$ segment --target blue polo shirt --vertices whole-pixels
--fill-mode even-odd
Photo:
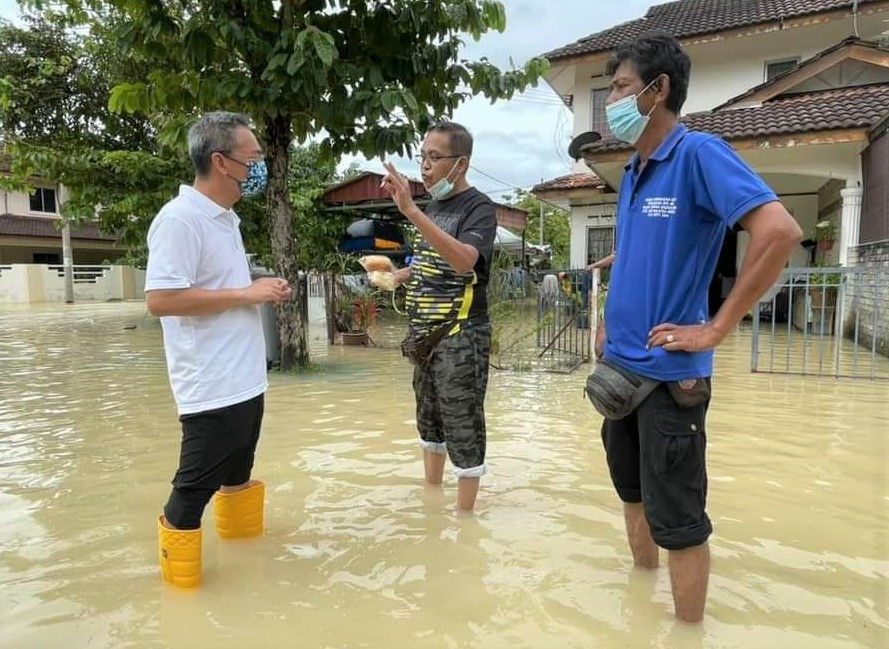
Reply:
[[[690,131],[680,123],[661,144],[640,173],[638,152],[630,161],[621,181],[617,213],[617,254],[612,269],[605,309],[606,340],[604,357],[640,375],[663,381],[673,381],[712,376],[713,351],[691,353],[667,351],[660,347],[646,350],[649,331],[663,322],[681,325],[702,324],[708,320],[708,293],[726,230],[751,211],[767,203],[778,200],[776,195],[723,140],[708,134]]]

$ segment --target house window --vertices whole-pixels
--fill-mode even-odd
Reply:
[[[597,226],[587,228],[588,243],[587,241],[587,264],[593,263],[611,254],[614,249],[614,228],[611,226]]]
[[[605,88],[603,89],[593,89],[591,97],[591,130],[597,132],[604,138],[611,134],[607,122],[605,108],[605,102],[611,90]]]
[[[40,187],[35,189],[30,196],[30,212],[36,212],[49,213],[56,214],[56,189]]]
[[[791,59],[786,59],[771,61],[767,61],[765,65],[765,81],[767,82],[791,70],[797,66],[799,62],[799,58],[789,58]]]
[[[57,265],[61,263],[60,256],[58,253],[33,253],[33,264],[40,264]]]

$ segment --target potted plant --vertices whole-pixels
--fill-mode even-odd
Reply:
[[[836,225],[834,221],[825,219],[818,222],[814,228],[814,237],[818,251],[828,251],[832,249],[836,238]]]
[[[836,306],[838,289],[842,282],[843,278],[839,273],[822,271],[813,273],[809,276],[809,285],[813,308],[818,308],[822,307],[832,308]],[[823,268],[820,265],[816,268]]]
[[[361,293],[345,290],[341,286],[336,299],[334,311],[334,321],[336,329],[340,334],[343,345],[366,345],[370,340],[368,330],[376,320],[378,315],[378,307],[375,294],[371,292]]]

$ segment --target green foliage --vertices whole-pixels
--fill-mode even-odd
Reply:
[[[552,204],[541,201],[531,193],[523,190],[517,190],[513,193],[502,197],[505,203],[524,210],[528,212],[528,221],[525,233],[526,241],[533,243],[539,243],[539,230],[541,207],[543,207],[544,229],[544,244],[552,245],[552,267],[557,268],[568,268],[570,259],[570,213]]]
[[[112,193],[103,188],[100,215],[103,225],[125,226],[128,218],[142,224],[154,212],[150,208],[179,181],[188,122],[206,110],[235,110],[252,116],[269,163],[268,213],[252,216],[244,227],[249,239],[257,246],[264,228],[271,233],[271,245],[257,252],[274,261],[274,269],[296,286],[299,264],[310,267],[319,256],[313,247],[342,231],[334,219],[313,219],[316,176],[296,173],[305,183],[298,192],[287,186],[293,172],[289,161],[293,141],[304,142],[322,133],[315,161],[334,161],[345,153],[360,153],[369,158],[391,154],[409,155],[430,122],[449,116],[469,96],[481,94],[493,101],[509,97],[537,81],[547,69],[547,61],[535,58],[520,68],[502,72],[488,60],[468,61],[460,57],[463,33],[477,39],[491,30],[504,31],[507,22],[502,4],[491,0],[453,0],[449,2],[338,0],[182,0],[174,3],[151,0],[62,0],[64,25],[79,25],[81,32],[95,38],[107,68],[92,92],[124,124],[135,115],[146,126],[144,146],[75,145],[99,150],[94,178],[98,180],[112,163],[105,158],[108,148],[139,151],[152,157],[128,162]],[[281,308],[282,369],[308,362],[308,348],[300,308],[288,303]],[[58,68],[91,53],[87,44],[74,38],[79,51],[47,69],[44,76],[58,76]],[[13,77],[0,70],[0,105],[9,107]],[[166,173],[156,185],[136,178],[133,169],[151,167]],[[84,209],[89,190],[80,185],[71,187],[84,198],[71,202]],[[57,178],[68,185],[66,173],[77,164],[66,158]],[[51,4],[45,0],[27,0],[23,3],[41,11]],[[120,208],[109,212],[105,205],[110,201]],[[123,189],[140,194],[127,200]],[[139,209],[124,218],[126,208]],[[28,94],[33,102],[39,93]]]
[[[391,153],[407,154],[431,121],[450,114],[469,96],[479,93],[493,100],[509,97],[538,80],[548,67],[544,59],[531,60],[522,68],[503,72],[485,59],[473,62],[460,59],[461,35],[468,33],[477,39],[490,30],[505,30],[505,12],[500,2],[464,0],[436,4],[418,0],[371,3],[362,0],[276,3],[269,0],[188,0],[177,3],[159,3],[146,0],[116,0],[109,3],[128,18],[115,29],[123,53],[145,61],[154,67],[148,75],[116,85],[109,99],[114,112],[187,114],[212,108],[236,109],[252,115],[261,125],[264,117],[287,116],[296,141],[326,131],[320,150],[331,160],[344,153],[361,153],[368,157]]]
[[[352,219],[347,215],[336,213],[325,213],[321,199],[325,190],[335,183],[343,181],[357,174],[354,165],[341,174],[336,172],[336,165],[322,155],[320,145],[314,143],[304,147],[291,147],[289,163],[288,186],[293,212],[293,237],[296,244],[297,261],[300,269],[327,272],[337,252],[337,245]],[[242,231],[247,249],[254,253],[261,264],[268,267],[275,266],[271,246],[270,222],[263,200],[253,200],[245,209],[245,203],[239,203],[239,214],[243,213]]]
[[[28,188],[29,179],[38,176],[64,184],[69,197],[62,207],[62,215],[73,223],[98,218],[103,231],[119,235],[120,242],[129,248],[129,262],[144,265],[144,235],[151,217],[174,194],[177,184],[189,176],[190,164],[184,153],[158,145],[155,125],[146,117],[112,114],[107,107],[107,97],[115,83],[132,75],[143,74],[147,69],[139,62],[118,57],[111,34],[119,17],[109,13],[106,21],[93,23],[88,39],[84,31],[72,28],[71,16],[49,11],[26,17],[24,28],[0,22],[0,124],[7,152],[11,157],[11,172],[1,183],[8,190]]]
[[[817,222],[813,229],[813,237],[815,241],[819,242],[823,241],[828,242],[834,242],[837,237],[837,230],[835,221],[828,219]]]

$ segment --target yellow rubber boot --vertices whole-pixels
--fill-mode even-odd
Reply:
[[[214,509],[217,531],[220,537],[226,539],[250,537],[262,535],[264,527],[264,505],[265,485],[259,481],[254,481],[248,488],[232,493],[216,492],[214,499]]]
[[[166,528],[163,524],[163,517],[159,517],[158,526],[159,562],[164,580],[178,587],[185,588],[197,587],[201,581],[201,559],[202,537],[201,529],[191,530],[174,530]]]

